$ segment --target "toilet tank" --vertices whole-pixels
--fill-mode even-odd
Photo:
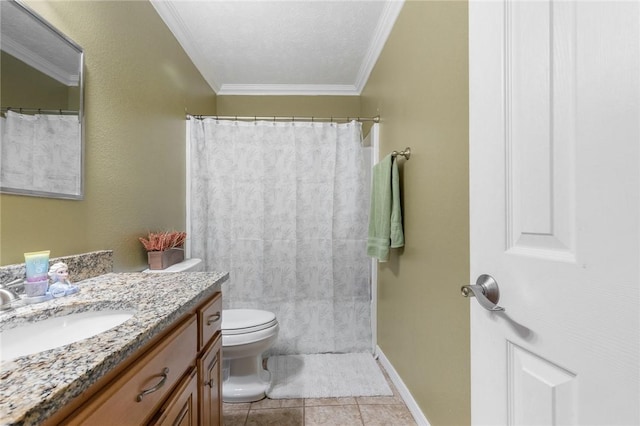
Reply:
[[[157,273],[180,272],[199,272],[203,271],[203,264],[201,259],[197,258],[192,258],[190,259],[186,259],[178,263],[161,270],[156,270],[146,269],[142,272],[149,273]]]

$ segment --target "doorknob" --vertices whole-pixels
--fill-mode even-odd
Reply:
[[[499,290],[498,285],[494,278],[487,274],[483,274],[478,277],[475,285],[466,285],[461,287],[461,292],[464,297],[475,297],[477,301],[481,304],[481,306],[490,311],[504,311],[505,309],[497,305],[499,298]]]

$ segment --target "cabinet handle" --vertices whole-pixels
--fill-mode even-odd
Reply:
[[[161,377],[162,375],[162,379],[154,386],[148,389],[144,390],[139,394],[137,395],[136,399],[137,403],[142,401],[144,396],[148,394],[152,393],[160,389],[165,383],[167,379],[169,373],[169,369],[165,367],[162,372]]]
[[[220,320],[221,316],[220,312],[216,312],[218,313],[212,315],[207,318],[207,326],[211,326],[214,323]]]

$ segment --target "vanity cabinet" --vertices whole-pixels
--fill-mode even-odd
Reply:
[[[200,413],[201,425],[205,426],[222,424],[222,406],[221,383],[221,359],[222,339],[220,334],[216,339],[211,342],[198,360],[198,366],[200,398]]]
[[[214,296],[212,299],[205,303],[197,310],[198,320],[198,328],[199,332],[198,339],[198,350],[200,351],[212,340],[214,336],[220,332],[222,319],[222,301],[221,294],[218,294],[218,296]]]
[[[75,403],[75,409],[63,420],[54,424],[99,426],[104,425],[222,425],[221,370],[221,293],[217,292],[193,311],[179,320],[164,333],[124,363],[114,377],[106,383],[96,383],[86,394],[91,396]]]
[[[222,298],[219,294],[197,310],[199,335],[198,342],[199,356],[197,360],[198,374],[198,383],[200,403],[200,425],[205,426],[222,425],[221,369],[222,347],[221,325],[222,321]]]
[[[196,368],[192,367],[185,376],[176,390],[169,399],[158,412],[156,416],[158,420],[154,420],[149,424],[154,425],[163,426],[167,425],[194,426],[198,425],[199,406],[198,399],[198,376]]]

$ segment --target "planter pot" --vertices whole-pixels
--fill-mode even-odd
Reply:
[[[173,248],[164,251],[148,252],[148,259],[149,269],[154,270],[160,270],[165,269],[170,266],[174,264],[178,263],[184,260],[184,249],[180,248]]]

